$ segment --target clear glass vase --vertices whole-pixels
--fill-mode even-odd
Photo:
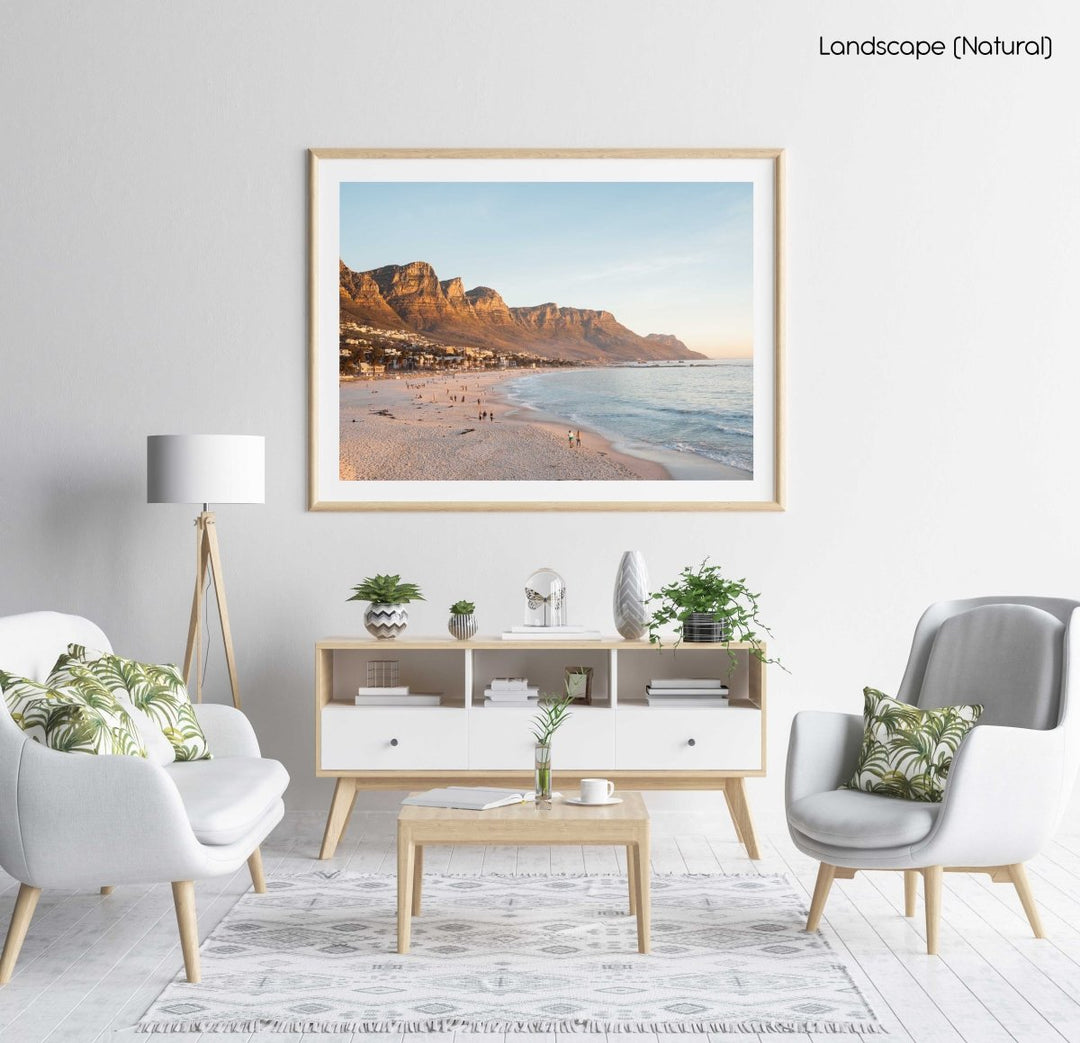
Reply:
[[[535,767],[534,781],[535,799],[537,806],[551,808],[552,798],[551,745],[546,743],[536,744],[534,761]]]

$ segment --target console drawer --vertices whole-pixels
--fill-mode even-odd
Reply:
[[[760,710],[747,708],[705,708],[667,709],[647,707],[635,708],[619,708],[616,712],[617,768],[621,770],[672,770],[682,771],[757,770],[761,768],[762,747],[761,742],[762,715]]]
[[[363,771],[426,770],[463,770],[468,731],[467,711],[462,708],[358,707],[347,705],[325,705],[322,710],[321,731],[322,770]]]
[[[471,710],[469,733],[469,770],[533,770],[535,739],[529,725],[537,710],[531,709],[482,707]],[[615,765],[615,739],[613,713],[609,710],[582,709],[571,710],[571,716],[558,731],[553,740],[552,766],[556,779],[560,770],[593,770],[612,769]]]

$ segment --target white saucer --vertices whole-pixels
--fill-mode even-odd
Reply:
[[[565,803],[581,806],[607,806],[622,803],[622,798],[618,797],[613,797],[605,799],[601,801],[592,802],[583,800],[578,797],[565,798]]]

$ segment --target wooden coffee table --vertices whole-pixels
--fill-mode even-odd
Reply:
[[[530,802],[481,812],[405,805],[398,814],[397,841],[398,862],[397,951],[403,954],[410,950],[411,917],[420,915],[424,848],[428,845],[617,845],[626,847],[629,891],[629,912],[637,918],[638,952],[650,952],[650,833],[648,812],[639,792],[621,792],[622,803],[600,807],[574,806],[557,797],[549,810],[543,810]]]

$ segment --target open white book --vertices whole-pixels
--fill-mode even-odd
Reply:
[[[507,789],[480,787],[448,787],[434,789],[405,798],[402,802],[403,805],[450,808],[480,811],[527,802],[532,802],[535,796],[533,792]]]

